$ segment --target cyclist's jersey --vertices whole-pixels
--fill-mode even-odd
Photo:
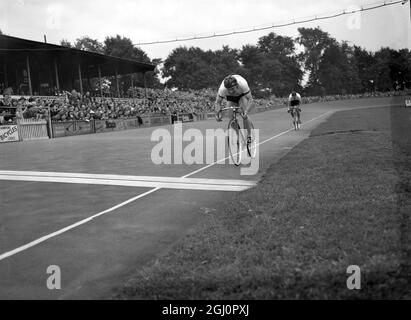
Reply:
[[[235,96],[228,95],[228,91],[225,87],[224,85],[224,81],[222,82],[218,91],[218,95],[223,99],[227,99],[227,101],[230,101],[238,104],[240,99],[244,96],[251,92],[247,82],[242,76],[238,75],[234,75],[232,76],[236,79],[239,86],[239,91],[241,92],[239,95]]]
[[[290,106],[293,106],[300,105],[301,101],[301,97],[299,93],[296,93],[296,96],[293,97],[291,93],[289,96],[288,101],[290,102]]]

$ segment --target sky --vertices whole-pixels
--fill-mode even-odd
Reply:
[[[0,0],[0,30],[7,35],[43,42],[45,34],[49,43],[59,44],[63,38],[71,42],[85,35],[103,42],[106,36],[114,36],[118,34],[129,38],[136,44],[147,42],[214,34],[257,28],[304,18],[355,10],[367,5],[384,3],[377,0],[248,0],[91,0],[84,1],[78,0],[55,1],[44,0]],[[318,26],[339,41],[343,40],[374,52],[383,47],[390,47],[394,49],[411,48],[411,24],[410,4],[405,5],[397,4],[369,11],[365,11],[336,18],[297,25],[211,39],[139,46],[152,59],[157,58],[166,59],[173,49],[180,46],[199,47],[204,50],[219,50],[224,45],[239,49],[248,44],[256,44],[259,38],[271,32],[284,36],[298,37],[297,27],[314,28]],[[388,0],[387,3],[396,1]]]

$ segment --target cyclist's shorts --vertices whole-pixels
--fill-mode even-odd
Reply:
[[[300,105],[300,101],[298,100],[291,100],[290,104],[291,106],[295,106]]]
[[[244,96],[248,94],[251,91],[247,91],[249,92],[246,92],[238,96],[226,96],[227,101],[233,102],[237,104],[239,104],[240,99]]]

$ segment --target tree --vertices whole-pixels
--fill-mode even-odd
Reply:
[[[64,39],[60,41],[60,45],[68,48],[73,48],[73,46],[68,40]]]
[[[237,74],[242,72],[242,68],[240,67],[239,60],[239,55],[238,50],[232,49],[227,46],[223,46],[222,49],[213,52],[209,52],[211,59],[211,64],[215,73],[212,80],[213,82],[217,81],[221,82],[224,77],[230,74]]]
[[[354,52],[353,48],[344,43],[340,44],[336,42],[331,44],[325,50],[319,64],[318,80],[320,85],[324,88],[326,94],[342,94],[355,93],[361,91],[361,82],[358,73],[357,65],[355,63]]]
[[[325,51],[331,44],[335,44],[336,40],[330,37],[328,33],[324,32],[318,27],[314,29],[310,28],[298,28],[300,35],[297,39],[298,43],[304,47],[304,51],[299,55],[299,59],[303,65],[305,70],[309,72],[309,77],[306,90],[308,94],[318,95],[323,93],[321,86],[319,82],[319,68],[322,57]]]
[[[257,96],[266,96],[274,94],[281,96],[287,95],[290,91],[300,89],[300,83],[303,73],[300,68],[298,60],[295,54],[295,45],[292,38],[279,36],[274,33],[271,33],[266,36],[261,37],[258,42],[257,46],[248,45],[243,47],[239,55],[250,85],[254,88],[253,93]]]
[[[277,35],[272,32],[265,36],[259,38],[258,42],[258,46],[261,51],[268,54],[272,54],[279,57],[282,56],[290,56],[294,55],[295,51],[295,45],[293,39],[289,37],[285,37]]]
[[[275,33],[271,33],[266,36],[259,38],[258,45],[262,51],[267,54],[268,59],[275,60],[274,64],[278,66],[277,70],[273,69],[273,74],[266,79],[269,84],[274,94],[281,95],[281,96],[288,95],[291,90],[300,90],[300,83],[302,79],[303,73],[300,67],[295,51],[295,41],[290,37],[285,37],[277,35]]]
[[[409,83],[411,79],[411,52],[407,49],[403,49],[398,51],[391,51],[390,71],[390,75],[392,80],[394,84],[394,89],[405,89]]]
[[[266,86],[263,79],[263,75],[261,71],[262,65],[264,63],[265,57],[264,53],[256,46],[252,45],[244,45],[242,49],[239,54],[239,58],[243,66],[244,70],[244,75],[248,82],[254,89],[253,91],[258,95],[258,93],[264,91]]]
[[[361,91],[361,82],[358,76],[358,71],[355,62],[352,48],[345,43],[332,43],[325,51],[321,59],[319,67],[319,82],[324,89],[326,94],[342,94],[355,93]]]
[[[151,61],[147,54],[143,50],[139,48],[134,46],[131,39],[117,35],[114,37],[106,37],[104,43],[104,54],[113,56],[117,57],[137,60],[141,62],[150,63]]]
[[[104,54],[105,50],[105,49],[104,45],[97,40],[95,39],[91,39],[91,38],[87,36],[83,36],[83,37],[77,39],[74,45],[74,48],[81,50],[89,51]]]
[[[372,72],[372,67],[376,62],[373,54],[362,48],[354,45],[354,58],[356,66],[357,66],[358,74],[361,84],[361,92],[370,92],[374,91],[374,80],[375,82],[374,76]]]
[[[168,87],[175,87],[182,90],[210,88],[218,86],[226,75],[240,72],[240,66],[237,57],[237,51],[229,48],[228,46],[224,46],[221,50],[213,51],[209,50],[205,51],[197,47],[180,47],[173,50],[167,58],[164,64],[163,77],[171,77],[166,83]]]
[[[171,78],[165,83],[169,87],[175,87],[182,90],[193,89],[200,89],[209,86],[211,81],[212,76],[215,72],[207,61],[207,54],[202,49],[193,47],[189,48],[185,47],[178,47],[172,51],[165,61],[164,65],[163,76]]]
[[[340,49],[344,58],[340,61],[341,69],[343,76],[343,81],[344,88],[347,93],[354,93],[352,94],[358,93],[362,91],[362,86],[361,79],[359,75],[360,73],[356,61],[354,51],[354,47],[348,45],[344,40],[340,46]]]
[[[376,90],[382,91],[386,91],[399,89],[403,89],[407,86],[407,82],[411,79],[411,58],[410,51],[407,49],[397,51],[389,48],[382,48],[374,54],[375,62],[371,69],[371,73],[375,81]]]
[[[117,57],[135,60],[146,63],[152,63],[151,59],[148,56],[143,50],[139,48],[134,46],[130,38],[122,37],[119,34],[114,37],[106,37],[104,43],[104,54]],[[134,80],[134,85],[142,87],[146,84],[146,86],[151,87],[160,86],[159,80],[157,76],[157,71],[153,72],[147,72],[144,80],[144,76],[140,74],[135,75]],[[123,77],[120,81],[124,84],[122,85],[127,88],[131,86],[131,81],[129,77]]]

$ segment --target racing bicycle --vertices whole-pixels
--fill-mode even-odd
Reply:
[[[292,118],[293,125],[295,130],[299,130],[300,129],[299,116],[298,118],[299,114],[300,110],[299,110],[298,106],[292,106],[294,107],[290,107],[290,111]]]
[[[250,118],[248,117],[249,122],[250,126],[250,133],[251,141],[247,144],[247,138],[244,134],[236,115],[241,114],[241,107],[226,107],[220,111],[231,110],[232,112],[232,116],[228,124],[227,142],[231,159],[236,166],[240,166],[244,146],[246,146],[248,155],[253,159],[256,157],[257,145],[254,126]],[[244,132],[248,131],[245,128]]]

